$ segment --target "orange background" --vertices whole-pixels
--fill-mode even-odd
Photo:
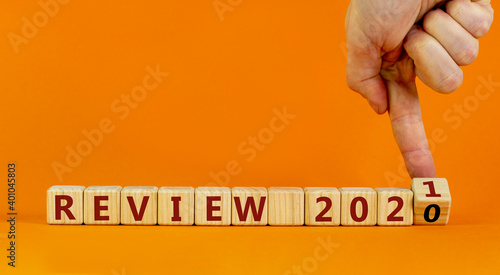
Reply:
[[[386,115],[377,116],[360,96],[349,90],[345,83],[344,15],[349,1],[243,1],[219,17],[211,1],[72,1],[59,7],[59,11],[15,52],[9,40],[9,33],[20,35],[24,16],[33,23],[33,15],[43,9],[34,1],[0,2],[3,38],[0,43],[1,62],[0,143],[1,173],[7,174],[7,162],[17,162],[17,204],[18,210],[17,265],[15,269],[7,266],[6,184],[2,184],[0,198],[2,223],[0,227],[1,255],[0,274],[9,274],[197,274],[284,274],[293,267],[305,265],[309,273],[379,272],[432,273],[452,271],[462,273],[481,272],[498,273],[500,252],[498,199],[500,112],[499,30],[495,24],[481,43],[480,57],[464,70],[465,79],[461,88],[451,95],[440,95],[418,83],[425,125],[430,140],[432,131],[443,131],[446,138],[433,139],[431,143],[439,177],[448,178],[453,199],[449,225],[442,227],[415,226],[403,228],[223,227],[48,226],[45,220],[45,192],[51,185],[185,185],[192,186],[213,185],[210,172],[222,171],[230,160],[239,161],[242,171],[230,179],[228,186],[328,186],[409,187],[410,180],[407,176]],[[60,183],[52,167],[54,161],[65,164],[66,146],[74,148],[85,138],[81,131],[97,128],[102,118],[110,118],[116,128],[70,173],[64,173]],[[147,66],[157,66],[171,74],[122,120],[110,109],[111,103],[142,83]],[[237,150],[239,145],[269,126],[274,107],[281,111],[285,105],[289,113],[297,115],[251,162]],[[314,260],[314,252],[320,245],[317,238],[337,244],[326,260]],[[457,105],[468,105],[467,118],[461,117],[452,110]],[[488,89],[480,80],[489,78],[498,83]],[[482,99],[473,94],[478,88]]]

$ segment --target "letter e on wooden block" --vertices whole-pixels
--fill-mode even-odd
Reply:
[[[125,225],[155,225],[157,222],[157,204],[158,188],[153,186],[129,186],[122,189],[121,194],[121,223]]]
[[[194,187],[161,187],[158,192],[158,224],[163,225],[194,225]]]
[[[294,187],[269,187],[268,192],[269,199],[268,206],[268,221],[269,225],[304,225],[304,192],[302,188]]]
[[[268,202],[267,199],[268,193],[266,188],[260,187],[234,187],[232,190],[232,225],[267,225],[268,218],[267,220],[268,212],[267,206]]]
[[[406,188],[375,188],[378,196],[378,219],[377,224],[383,226],[408,226],[413,224],[413,192]]]
[[[83,202],[83,195],[85,188],[84,186],[52,186],[47,191],[47,222],[50,224],[82,224],[84,216],[83,209],[84,209]]]
[[[304,187],[305,197],[305,225],[314,225],[337,226],[340,224],[340,193],[337,188],[331,187]]]
[[[347,225],[362,226],[375,225],[377,221],[377,192],[371,188],[353,187],[347,188],[340,188],[341,198],[341,225]]]
[[[413,178],[411,184],[411,188],[414,194],[414,224],[437,225],[444,225],[448,223],[451,204],[451,196],[447,180],[444,178]]]
[[[195,225],[230,225],[231,221],[231,189],[227,187],[198,187],[195,191]]]
[[[116,225],[120,224],[121,217],[120,216],[120,193],[123,187],[117,186],[90,186],[84,190],[84,224],[101,224]]]

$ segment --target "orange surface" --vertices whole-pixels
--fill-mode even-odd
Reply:
[[[0,274],[243,274],[287,274],[295,266],[300,266],[304,274],[334,274],[363,272],[446,273],[500,273],[500,227],[498,205],[499,154],[500,56],[498,49],[500,33],[496,23],[482,40],[479,60],[464,69],[465,80],[459,91],[447,96],[435,93],[419,83],[425,126],[431,143],[439,177],[448,178],[453,199],[449,225],[442,227],[413,226],[404,228],[206,227],[48,226],[45,221],[45,191],[52,185],[187,185],[191,186],[214,185],[210,173],[225,170],[228,162],[236,160],[242,169],[231,177],[226,186],[328,186],[409,187],[410,182],[393,138],[387,115],[377,116],[360,96],[350,91],[345,84],[344,21],[348,1],[243,1],[219,17],[211,1],[107,1],[69,1],[44,23],[40,13],[38,32],[15,49],[9,41],[9,32],[21,35],[24,17],[31,21],[42,8],[34,1],[0,2],[3,38],[0,43],[1,67],[0,165],[6,175],[8,162],[17,162],[17,268],[7,267],[7,184],[0,188],[1,221],[0,230]],[[97,128],[103,118],[108,118],[114,127],[93,150],[59,180],[52,166],[54,162],[65,163],[67,145],[74,149],[85,137],[81,131]],[[111,109],[114,102],[141,84],[148,65],[154,68],[157,64],[170,75],[126,116]],[[281,110],[285,107],[295,118],[255,155],[238,151],[240,145],[269,125],[274,108]],[[319,243],[329,239],[334,244],[327,254]],[[460,115],[452,108],[465,104],[466,113]],[[488,78],[496,83],[485,87]]]

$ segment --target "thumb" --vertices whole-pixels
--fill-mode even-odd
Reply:
[[[382,66],[381,50],[375,46],[369,38],[362,32],[358,22],[350,17],[351,3],[348,10],[346,20],[346,37],[347,55],[346,78],[349,88],[360,94],[367,99],[371,107],[379,114],[385,113],[387,109],[387,93],[385,85],[380,75],[380,70]]]
[[[385,113],[387,109],[387,94],[386,87],[382,78],[379,73],[382,64],[382,60],[380,56],[380,51],[376,49],[371,45],[366,45],[360,48],[347,42],[347,48],[348,52],[347,61],[346,74],[348,87],[360,94],[367,99],[371,107],[379,114]]]
[[[415,77],[413,60],[411,60],[405,52],[398,63],[389,68],[385,69],[381,72],[385,80],[388,92],[389,104],[389,114],[395,139],[403,156],[407,170],[412,178],[419,177],[423,177],[436,178],[436,172],[433,159],[428,144],[425,131],[422,120],[421,109],[415,82]]]

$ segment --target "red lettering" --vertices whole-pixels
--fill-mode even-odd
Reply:
[[[70,220],[74,220],[76,219],[72,213],[69,209],[73,204],[73,200],[71,196],[67,195],[55,195],[55,211],[56,211],[55,215],[55,219],[57,220],[61,220],[61,212],[64,211],[67,216]],[[63,207],[61,203],[63,199],[67,202],[66,203]]]
[[[396,214],[402,209],[404,202],[402,198],[397,196],[393,196],[388,198],[388,203],[395,201],[397,202],[397,206],[391,214],[387,217],[387,221],[402,221],[405,219],[402,217],[395,217]]]
[[[366,199],[363,197],[355,197],[352,201],[350,207],[350,211],[352,219],[356,222],[362,222],[367,218],[368,212],[368,205]],[[362,206],[362,213],[360,217],[357,216],[356,212],[356,208],[357,202],[361,202]]]
[[[213,211],[220,211],[221,206],[215,206],[213,205],[213,201],[221,201],[221,196],[207,196],[206,200],[207,202],[207,221],[222,221],[222,217],[220,216],[213,216]]]
[[[436,194],[434,185],[433,181],[426,181],[428,182],[423,182],[423,185],[428,185],[430,193],[425,195],[427,196],[425,197],[441,197],[441,194]]]
[[[247,219],[248,213],[250,209],[251,208],[254,219],[254,221],[261,221],[261,219],[266,200],[266,197],[261,197],[258,211],[257,209],[254,198],[253,196],[248,196],[246,202],[245,207],[243,211],[242,210],[241,204],[240,197],[234,197],[236,209],[238,214],[238,217],[240,221],[246,221]]]
[[[325,208],[316,216],[315,221],[318,222],[330,222],[332,221],[332,217],[324,217],[325,214],[330,210],[332,206],[332,202],[330,198],[328,197],[318,197],[316,201],[318,203],[322,201],[324,201],[326,204]]]
[[[181,197],[179,196],[174,196],[176,197],[171,197],[171,201],[173,202],[173,215],[171,219],[172,222],[177,221],[181,221],[181,217],[179,215],[179,206],[181,199]]]
[[[145,196],[142,201],[139,213],[137,212],[137,208],[135,204],[134,200],[132,196],[127,196],[127,199],[129,203],[133,216],[135,221],[141,221],[145,212],[148,200],[149,200],[149,196]]]
[[[108,210],[108,206],[99,204],[102,201],[106,201],[108,200],[108,196],[95,196],[94,199],[94,218],[96,221],[99,220],[109,220],[109,216],[101,216],[100,211],[103,211]]]

